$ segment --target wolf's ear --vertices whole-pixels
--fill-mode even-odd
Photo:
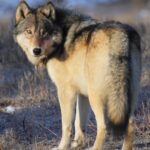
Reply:
[[[55,7],[52,3],[52,2],[49,1],[46,5],[43,6],[39,9],[40,13],[41,13],[49,19],[55,20],[56,16],[55,11]]]
[[[22,20],[26,18],[26,17],[29,13],[30,11],[31,13],[31,10],[27,3],[25,1],[21,1],[18,6],[16,10],[16,24],[17,24]]]

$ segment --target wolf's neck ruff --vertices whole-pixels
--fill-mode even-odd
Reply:
[[[49,60],[53,58],[55,58],[61,61],[63,61],[67,58],[67,54],[63,49],[62,47],[61,49],[60,45],[58,48],[57,46],[57,50],[55,50],[51,53],[47,55],[47,56],[42,59],[41,58],[41,63],[44,65],[46,65]]]
[[[63,30],[63,39],[61,44],[55,46],[55,50],[51,53],[47,55],[48,56],[41,60],[45,66],[49,59],[55,58],[61,60],[59,61],[63,61],[67,58],[69,51],[70,45],[74,42],[76,37],[78,37],[78,33],[82,32],[82,30],[89,26],[96,25],[97,23],[97,21],[89,17],[84,16],[76,14],[69,10],[59,9],[61,8],[56,8],[56,18],[55,23],[60,25]],[[71,13],[72,14],[69,19],[68,15]]]

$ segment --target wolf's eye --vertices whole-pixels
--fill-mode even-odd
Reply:
[[[25,30],[25,35],[27,38],[31,38],[33,35],[33,34],[32,30],[28,29]]]
[[[48,38],[49,37],[49,33],[47,32],[43,32],[42,37],[44,38]]]
[[[28,29],[26,31],[27,34],[32,35],[32,31]]]

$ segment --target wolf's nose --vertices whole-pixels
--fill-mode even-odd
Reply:
[[[33,51],[34,55],[38,56],[39,55],[40,55],[42,50],[39,48],[34,48]]]

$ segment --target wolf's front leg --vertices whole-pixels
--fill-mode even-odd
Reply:
[[[70,140],[72,129],[72,125],[75,113],[75,102],[77,97],[76,96],[75,90],[71,87],[66,87],[66,85],[64,86],[62,86],[57,89],[58,91],[58,96],[61,110],[62,124],[62,137],[58,148],[53,148],[56,150],[70,150],[70,146],[71,138]]]

